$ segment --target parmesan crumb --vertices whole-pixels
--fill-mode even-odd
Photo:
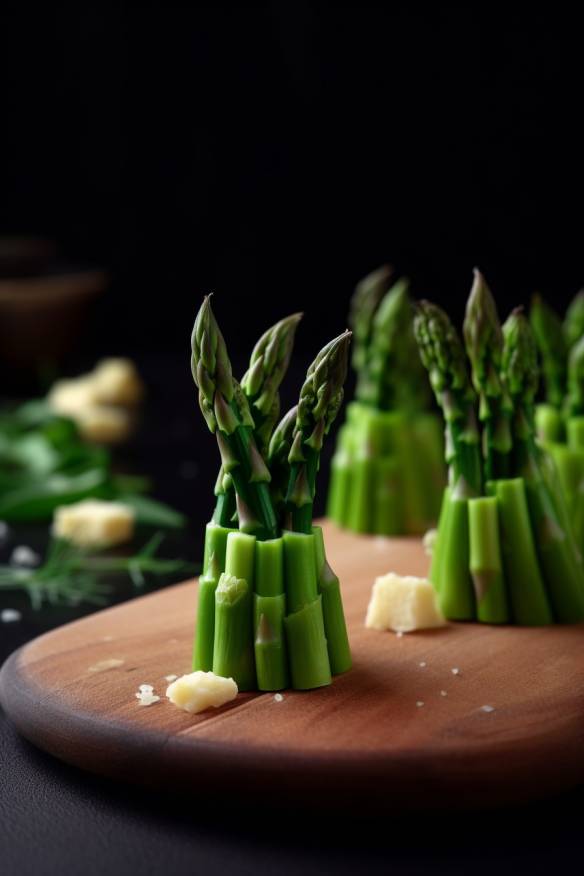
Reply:
[[[161,700],[160,697],[153,692],[153,686],[149,684],[142,684],[139,686],[139,690],[135,695],[139,706],[149,706]]]
[[[434,589],[427,579],[411,576],[402,576],[392,572],[375,579],[365,621],[365,627],[380,630],[390,630],[405,632],[422,629],[444,626],[446,622],[439,609]]]
[[[441,689],[440,694],[443,697],[447,697],[447,695],[448,695],[446,690],[442,690]]]
[[[457,667],[451,669],[451,673],[454,675],[460,675],[460,669]]]
[[[274,696],[274,701],[279,703],[283,701],[284,700],[284,696],[282,694],[278,693],[277,692]]]
[[[423,707],[424,705],[424,701],[419,700],[416,702],[416,706],[419,708]]]
[[[109,658],[97,662],[88,668],[88,671],[94,673],[98,673],[113,669],[123,665],[125,661],[123,659],[115,658]]]
[[[21,612],[16,609],[6,608],[1,611],[0,616],[0,620],[4,623],[8,623],[17,622],[21,620],[22,616]]]
[[[237,683],[233,679],[219,676],[210,671],[206,672],[199,670],[188,674],[184,675],[170,684],[166,691],[166,695],[173,704],[187,712],[195,714],[211,707],[217,708],[234,699],[238,693]]]
[[[489,713],[495,711],[494,707],[490,705],[484,705],[479,709],[483,712]]]
[[[419,665],[421,668],[425,668],[427,665],[426,661],[421,661],[420,663],[419,661]]]
[[[171,682],[175,681],[178,677],[176,674],[170,674],[165,676],[165,680],[170,683]]]

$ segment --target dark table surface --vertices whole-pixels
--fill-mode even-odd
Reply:
[[[364,815],[352,808],[349,794],[338,813],[326,813],[311,799],[304,810],[287,806],[285,800],[268,800],[261,809],[242,800],[211,799],[198,796],[196,787],[188,798],[163,795],[113,783],[71,768],[40,752],[19,737],[0,710],[0,872],[3,876],[103,874],[262,873],[346,873],[359,872],[422,873],[563,872],[584,853],[582,822],[584,789],[580,788],[552,800],[513,809],[484,812],[462,812]],[[140,363],[151,392],[138,439],[121,453],[120,467],[153,476],[156,495],[187,512],[191,520],[185,534],[169,536],[165,553],[195,560],[201,555],[203,525],[209,513],[211,491],[217,463],[213,440],[203,427],[185,364],[167,358]],[[24,611],[21,622],[0,625],[0,660],[34,636],[81,615],[86,609],[49,609],[35,614],[23,602],[2,595],[0,607],[14,606]],[[0,562],[16,544],[28,544],[42,552],[46,543],[46,527],[13,528],[8,542],[0,547]],[[133,596],[130,586],[117,584],[113,596],[117,600]],[[326,459],[320,480],[323,496]]]

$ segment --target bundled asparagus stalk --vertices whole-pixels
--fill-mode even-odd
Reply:
[[[583,388],[584,336],[584,289],[573,298],[566,312],[563,323],[551,307],[539,296],[534,297],[530,315],[544,374],[545,400],[536,406],[535,413],[537,437],[552,457],[566,501],[568,513],[571,518],[579,547],[584,551],[584,404]]]
[[[352,363],[357,375],[356,398],[348,407],[346,422],[340,431],[332,464],[327,513],[338,524],[355,531],[388,534],[418,533],[424,531],[437,517],[444,477],[439,419],[428,409],[431,397],[428,381],[421,364],[413,333],[413,311],[405,279],[391,284],[393,272],[387,265],[367,277],[358,285],[352,298],[350,320],[355,339]]]
[[[494,300],[482,275],[476,271],[464,322],[464,336],[470,368],[469,374],[463,345],[447,315],[435,305],[421,301],[415,319],[415,332],[421,355],[446,423],[446,458],[449,469],[449,485],[444,494],[430,575],[444,613],[448,618],[496,623],[541,624],[584,620],[584,570],[559,488],[546,455],[535,441],[534,399],[538,382],[535,342],[528,322],[520,311],[514,311],[501,329]]]
[[[330,684],[332,675],[350,669],[351,659],[338,580],[326,562],[322,531],[311,522],[321,444],[340,408],[347,367],[350,332],[346,332],[324,347],[308,370],[298,404],[276,425],[280,410],[279,387],[288,368],[299,313],[284,319],[267,331],[257,343],[241,385],[234,380],[225,343],[212,311],[209,297],[205,299],[196,319],[192,337],[192,372],[199,391],[200,406],[210,431],[216,434],[222,465],[217,484],[215,511],[206,531],[203,573],[200,579],[198,617],[193,660],[193,668],[235,678],[240,690],[279,690],[291,684],[296,689],[308,689]]]

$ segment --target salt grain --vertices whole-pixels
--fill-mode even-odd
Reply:
[[[454,668],[452,668],[451,671],[453,675],[460,675],[460,669],[456,667]]]
[[[4,623],[8,623],[17,622],[21,620],[22,616],[21,612],[15,609],[8,608],[1,610],[0,616],[0,620]]]
[[[278,693],[277,692],[274,696],[274,701],[279,703],[283,701],[284,700],[284,696],[282,694]]]
[[[34,567],[40,564],[40,556],[28,546],[24,545],[21,545],[14,548],[10,557],[10,563],[12,566],[27,567]]]
[[[397,631],[396,633],[396,637],[400,637],[400,639],[403,635],[403,631]]]
[[[488,713],[495,711],[494,707],[490,705],[484,705],[479,709],[482,711]]]
[[[448,695],[446,690],[442,690],[441,689],[440,694],[442,697],[446,697]]]
[[[427,665],[426,661],[421,661],[419,664],[419,665],[421,668],[425,668]]]
[[[424,701],[417,701],[416,704],[417,707],[420,708],[424,706]]]
[[[134,695],[138,700],[138,705],[143,706],[149,706],[161,700],[160,697],[153,693],[153,686],[148,684],[140,684],[138,692]]]
[[[173,682],[174,681],[179,677],[175,674],[172,674],[165,676],[165,680],[169,682]]]

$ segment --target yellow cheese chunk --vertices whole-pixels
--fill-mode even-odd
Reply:
[[[52,410],[56,413],[74,418],[79,412],[96,405],[95,385],[92,375],[84,375],[78,378],[58,380],[54,383],[48,395],[47,400]]]
[[[131,360],[123,358],[111,358],[100,361],[92,374],[95,395],[98,402],[117,405],[135,405],[142,399],[144,392],[144,387],[136,368]]]
[[[390,630],[405,632],[442,626],[446,623],[438,607],[435,592],[430,582],[426,579],[410,576],[401,576],[394,573],[390,573],[377,578],[374,583],[365,622],[366,627],[381,630]]]
[[[116,545],[132,540],[134,529],[134,515],[133,510],[121,503],[104,501],[95,499],[88,499],[77,503],[56,508],[54,514],[53,533],[56,537],[65,539],[84,547],[99,547]]]
[[[235,698],[238,692],[237,683],[231,678],[226,678],[216,675],[212,672],[205,672],[200,670],[180,677],[171,683],[166,690],[166,695],[171,702],[179,708],[191,713],[197,713],[212,707],[216,708]]]
[[[102,444],[113,444],[122,442],[128,439],[132,431],[133,421],[129,413],[122,408],[102,405],[95,405],[80,410],[72,415],[83,438],[87,441]]]

